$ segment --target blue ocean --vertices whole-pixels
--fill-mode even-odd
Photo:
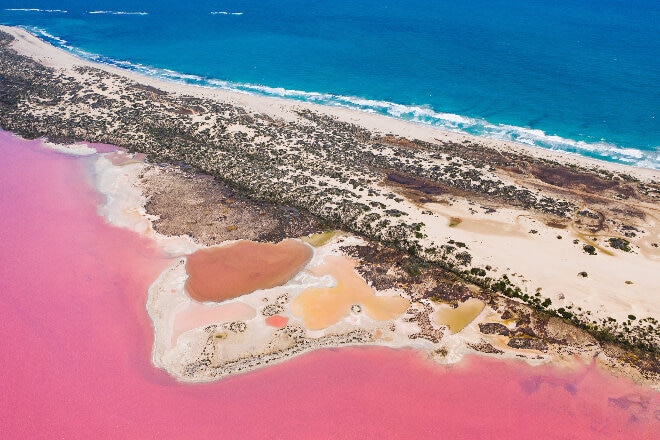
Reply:
[[[0,24],[20,25],[43,39],[87,58],[177,81],[359,109],[458,131],[564,151],[613,162],[660,169],[660,4],[655,0],[434,0],[255,0],[159,1],[95,0],[86,1],[0,0]]]

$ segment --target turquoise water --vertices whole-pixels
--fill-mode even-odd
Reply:
[[[660,2],[649,0],[554,1],[470,0],[461,2],[409,0],[339,0],[324,2],[307,0],[141,1],[74,1],[3,0],[0,23],[23,26],[44,39],[89,58],[173,80],[333,105],[347,106],[458,131],[571,152],[608,161],[660,169],[660,36],[656,29],[660,19]]]

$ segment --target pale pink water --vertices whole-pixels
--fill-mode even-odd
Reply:
[[[231,321],[242,320],[247,320],[255,317],[257,313],[253,307],[241,302],[228,303],[219,305],[211,306],[193,301],[182,310],[178,311],[174,319],[171,342],[172,346],[176,345],[176,339],[183,333],[189,330],[214,324],[220,324]]]
[[[151,330],[144,306],[146,288],[167,263],[150,244],[133,233],[108,226],[95,214],[99,197],[87,187],[81,169],[86,160],[42,151],[36,142],[19,141],[0,132],[0,346],[0,438],[250,439],[446,438],[451,439],[493,438],[580,439],[603,438],[650,439],[660,430],[660,404],[657,393],[643,391],[626,382],[603,376],[597,369],[582,367],[572,372],[473,358],[451,368],[433,366],[413,351],[380,349],[321,350],[274,366],[212,384],[181,385],[150,365]]]

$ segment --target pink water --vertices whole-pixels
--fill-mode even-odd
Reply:
[[[151,330],[144,305],[147,286],[168,263],[152,245],[133,233],[108,226],[95,214],[99,197],[86,185],[82,170],[89,158],[74,158],[40,150],[37,142],[20,141],[0,133],[0,336],[0,438],[15,439],[23,438],[236,439],[265,438],[272,439],[425,438],[442,439],[503,438],[580,439],[603,438],[649,439],[660,430],[660,403],[658,395],[601,374],[596,368],[582,367],[567,371],[473,358],[449,368],[434,366],[412,351],[380,349],[321,350],[274,366],[212,384],[181,385],[150,365]]]
[[[185,285],[185,289],[189,296],[198,301],[213,301],[220,302],[247,294],[259,289],[266,289],[284,285],[300,271],[312,258],[313,252],[309,246],[297,240],[287,239],[275,244],[243,240],[224,246],[200,249],[186,257],[186,271],[188,275]]]
[[[256,315],[256,310],[251,306],[241,302],[226,303],[220,305],[210,306],[206,304],[195,302],[190,302],[183,310],[178,311],[174,319],[171,342],[172,346],[176,345],[176,339],[183,333],[189,330],[214,324],[221,324],[232,321],[253,319]]]

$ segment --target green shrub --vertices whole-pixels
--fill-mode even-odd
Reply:
[[[587,253],[591,255],[596,255],[596,248],[592,245],[591,245],[588,244],[583,246],[583,250]]]

